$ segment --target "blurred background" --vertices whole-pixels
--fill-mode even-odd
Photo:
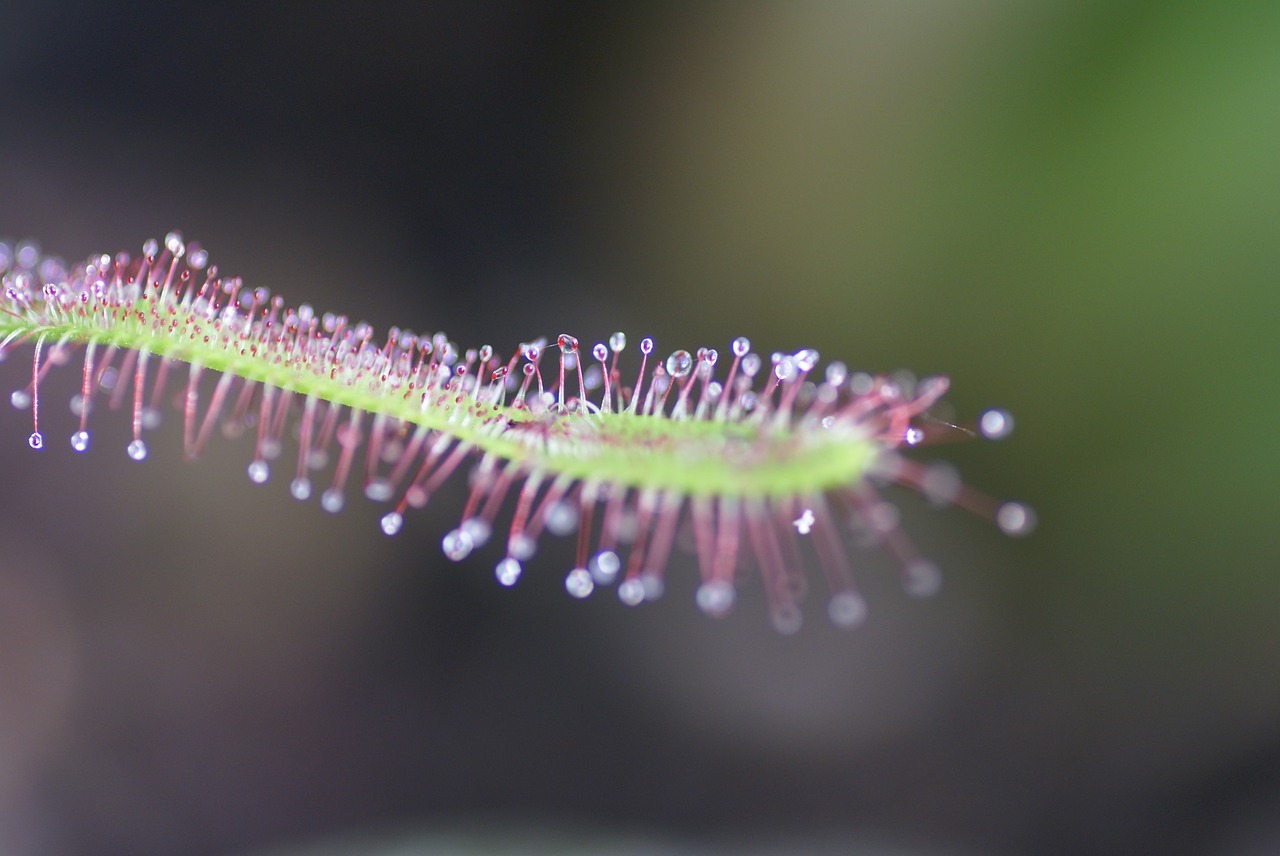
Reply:
[[[1280,460],[1275,377],[1280,358],[1280,4],[1101,2],[237,4],[43,2],[0,9],[0,234],[75,260],[178,230],[202,243],[222,270],[318,307],[500,348],[567,330],[592,343],[619,329],[656,338],[660,353],[749,336],[761,351],[811,346],[860,368],[950,375],[957,415],[1004,405],[1019,421],[1010,441],[944,448],[971,484],[1036,505],[1040,531],[1016,543],[968,516],[902,500],[908,531],[947,573],[938,598],[910,602],[880,556],[859,557],[872,613],[855,633],[833,630],[815,601],[797,637],[775,635],[755,586],[724,623],[701,618],[692,602],[693,561],[676,559],[665,600],[630,611],[609,593],[578,603],[562,591],[571,546],[549,541],[514,592],[493,583],[493,548],[453,566],[438,545],[461,511],[458,485],[389,540],[365,501],[334,518],[289,498],[283,478],[257,488],[245,477],[249,443],[217,441],[199,464],[183,464],[173,417],[141,467],[126,459],[127,418],[98,409],[93,450],[80,459],[62,439],[33,454],[26,413],[0,411],[0,852],[16,855],[303,853],[307,842],[348,841],[338,852],[454,852],[678,852],[954,854],[1280,853]],[[48,382],[47,433],[70,435],[73,370]],[[22,358],[0,365],[5,390],[24,383]]]

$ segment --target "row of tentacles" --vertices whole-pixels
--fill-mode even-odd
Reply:
[[[743,337],[732,342],[724,362],[715,349],[679,350],[650,364],[652,339],[640,342],[640,368],[623,376],[626,337],[619,332],[585,352],[573,336],[523,343],[505,361],[490,347],[462,350],[441,334],[422,336],[394,328],[380,340],[370,326],[303,306],[287,310],[280,298],[220,275],[203,250],[172,232],[163,243],[147,242],[141,256],[101,254],[73,267],[39,255],[32,245],[0,245],[0,359],[21,344],[33,348],[29,383],[11,393],[13,405],[32,412],[31,447],[41,448],[39,385],[48,371],[84,348],[80,388],[71,405],[80,422],[70,442],[81,453],[91,445],[87,420],[95,397],[104,396],[113,409],[132,402],[131,458],[148,455],[143,432],[157,425],[177,367],[189,368],[173,399],[183,414],[184,450],[195,458],[219,424],[227,435],[255,432],[249,477],[266,483],[290,425],[298,444],[289,491],[300,501],[313,495],[317,474],[334,464],[319,501],[328,512],[341,510],[354,469],[362,470],[363,492],[374,501],[396,501],[381,521],[385,533],[399,532],[408,507],[420,507],[466,462],[475,461],[460,522],[443,540],[445,555],[460,561],[487,542],[506,514],[505,548],[494,572],[503,585],[514,585],[544,530],[577,537],[576,562],[565,578],[566,589],[577,598],[616,582],[619,599],[631,605],[660,596],[668,558],[683,526],[690,536],[701,579],[695,601],[711,616],[728,614],[749,564],[758,568],[775,626],[786,633],[799,628],[809,554],[815,556],[830,591],[829,615],[840,626],[856,626],[866,614],[842,530],[879,545],[898,563],[908,592],[928,595],[940,584],[938,568],[918,554],[872,481],[902,483],[940,504],[954,503],[994,520],[1010,535],[1030,531],[1033,514],[1021,503],[998,503],[964,486],[951,468],[905,460],[895,450],[966,432],[925,414],[948,387],[941,377],[918,382],[853,372],[834,362],[814,381],[819,354],[811,349],[761,358]],[[839,484],[822,479],[821,455],[846,447],[863,450],[866,462]],[[1013,424],[1004,411],[987,411],[974,427],[985,437],[1003,437]],[[787,481],[786,462],[816,450],[819,462],[812,478]],[[783,475],[751,482],[752,470],[769,466]],[[548,351],[558,357],[546,377],[540,362]],[[221,372],[211,386],[201,382],[205,370]]]

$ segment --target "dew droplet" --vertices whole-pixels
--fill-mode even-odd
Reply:
[[[828,604],[828,614],[832,623],[838,627],[847,629],[855,627],[863,623],[868,611],[865,601],[858,593],[850,591],[841,591],[832,596]]]
[[[290,485],[290,493],[296,500],[305,501],[310,498],[312,488],[310,480],[306,478],[295,478]]]
[[[127,453],[130,458],[136,461],[142,461],[147,457],[148,451],[145,441],[136,438],[127,445]]]
[[[594,588],[594,583],[588,570],[581,568],[577,568],[570,571],[566,577],[565,586],[569,594],[576,598],[582,599],[590,595]]]
[[[736,599],[736,594],[732,584],[724,580],[714,580],[700,585],[695,595],[696,604],[705,613],[713,617],[723,617],[731,611]]]
[[[1012,415],[1006,411],[998,409],[990,409],[981,414],[979,422],[979,431],[988,439],[995,440],[1002,439],[1010,435],[1015,427]]]
[[[688,375],[692,369],[693,365],[693,359],[689,352],[685,350],[677,350],[668,357],[665,364],[668,374],[676,378],[682,378]]]
[[[504,586],[513,586],[518,580],[522,572],[522,567],[519,561],[513,558],[507,557],[500,561],[495,568],[495,575],[498,581]]]
[[[625,604],[629,606],[635,606],[644,601],[645,597],[644,584],[637,578],[632,577],[627,579],[622,582],[618,589],[618,595],[620,600]]]
[[[256,484],[263,484],[269,479],[269,467],[265,460],[255,459],[247,466],[247,472],[250,480]]]
[[[625,349],[626,343],[626,334],[620,331],[612,334],[609,339],[609,346],[613,352],[618,353]]]
[[[614,551],[605,550],[595,555],[588,564],[594,581],[599,584],[604,585],[611,584],[616,577],[621,565],[618,555]]]
[[[336,488],[328,488],[322,494],[320,500],[321,507],[326,511],[330,513],[337,513],[342,510],[345,502],[345,498],[342,492]]]
[[[76,451],[82,453],[86,451],[89,445],[89,432],[81,430],[73,433],[70,440],[72,448]]]
[[[393,511],[384,515],[381,519],[381,527],[384,533],[389,536],[397,534],[401,529],[403,522],[403,516],[397,512]]]
[[[996,513],[996,522],[1000,529],[1010,536],[1025,536],[1035,529],[1036,519],[1034,512],[1030,507],[1018,502],[1005,502],[998,509]]]
[[[29,437],[29,444],[32,449],[38,450],[43,448],[44,442],[42,434],[39,432],[33,432]]]
[[[940,568],[934,563],[924,559],[920,559],[910,563],[905,569],[904,588],[909,595],[916,597],[929,597],[934,595],[940,590],[942,583],[942,574]]]
[[[442,541],[442,549],[447,558],[455,562],[462,561],[471,553],[474,547],[474,542],[470,535],[465,532],[460,528],[455,528],[445,535]]]

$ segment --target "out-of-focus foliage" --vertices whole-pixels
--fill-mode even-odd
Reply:
[[[684,579],[659,606],[629,613],[609,598],[571,604],[559,582],[569,554],[546,549],[517,592],[496,591],[489,564],[438,566],[439,537],[455,523],[459,497],[439,497],[393,545],[377,533],[375,508],[327,518],[243,477],[249,450],[227,442],[189,470],[173,454],[134,468],[104,435],[92,461],[73,460],[61,441],[33,459],[19,415],[0,416],[3,649],[0,701],[0,848],[9,853],[200,853],[395,821],[448,828],[456,817],[499,816],[731,840],[817,831],[879,836],[905,852],[1270,852],[1280,797],[1280,541],[1273,523],[1280,472],[1274,380],[1280,360],[1280,5],[1272,3],[678,3],[617,9],[497,4],[194,9],[43,4],[8,11],[0,67],[0,232],[76,257],[180,228],[229,269],[297,300],[498,346],[565,329],[602,339],[620,327],[667,350],[750,337],[762,349],[810,347],[859,367],[950,374],[957,419],[999,404],[1019,419],[1009,442],[947,448],[971,483],[1036,504],[1042,528],[1013,544],[962,515],[905,505],[907,525],[948,574],[937,601],[906,602],[884,566],[867,561],[871,620],[853,636],[825,628],[818,608],[800,638],[779,641],[750,595],[725,625],[697,618]]]

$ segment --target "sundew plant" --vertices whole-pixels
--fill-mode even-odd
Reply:
[[[40,254],[34,244],[0,244],[0,360],[20,350],[30,354],[30,370],[9,397],[14,407],[31,413],[30,448],[51,446],[42,420],[41,381],[53,367],[79,362],[80,388],[71,403],[70,447],[81,454],[94,448],[88,419],[98,401],[131,413],[132,435],[124,451],[137,462],[148,457],[148,435],[171,400],[181,412],[184,455],[197,458],[215,430],[253,438],[247,474],[255,484],[284,479],[293,498],[338,513],[353,492],[391,507],[380,519],[384,533],[394,536],[452,475],[468,470],[468,492],[456,526],[442,539],[445,556],[459,562],[482,548],[492,551],[498,583],[516,584],[545,532],[576,538],[576,559],[564,578],[568,594],[581,598],[607,586],[628,606],[661,596],[668,559],[682,529],[688,531],[698,567],[697,606],[719,617],[732,610],[740,581],[756,573],[778,631],[797,631],[811,566],[824,578],[830,619],[842,628],[859,625],[866,613],[849,544],[876,544],[894,560],[908,593],[928,596],[941,584],[939,568],[916,551],[880,487],[898,483],[936,503],[959,505],[1017,536],[1031,531],[1035,516],[1020,502],[997,502],[965,485],[950,466],[915,462],[901,452],[930,443],[970,436],[1000,439],[1013,429],[1009,413],[989,409],[968,427],[931,417],[930,408],[947,392],[948,380],[857,373],[808,349],[762,356],[742,337],[717,348],[658,352],[650,337],[630,346],[623,332],[589,346],[568,333],[534,338],[505,353],[489,346],[462,348],[443,335],[392,328],[385,333],[302,303],[289,309],[281,297],[221,274],[203,249],[174,233],[145,243],[140,254],[101,254],[74,265]]]

